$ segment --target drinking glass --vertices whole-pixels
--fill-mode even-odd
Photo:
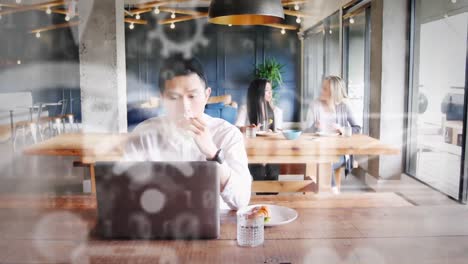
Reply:
[[[246,247],[255,247],[264,244],[264,215],[252,215],[245,212],[237,212],[237,242],[239,246]]]

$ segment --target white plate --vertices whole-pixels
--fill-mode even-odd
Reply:
[[[295,220],[298,216],[298,214],[296,210],[287,207],[269,204],[254,204],[256,205],[251,205],[241,209],[242,212],[247,211],[255,207],[262,206],[266,206],[268,209],[270,213],[270,219],[267,223],[263,224],[267,227],[283,225],[291,222]]]
[[[340,134],[336,132],[316,132],[316,135],[324,137],[330,137],[339,136]]]

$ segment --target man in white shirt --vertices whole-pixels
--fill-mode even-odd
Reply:
[[[149,119],[138,125],[135,129],[133,138],[127,147],[125,155],[125,160],[150,161],[200,161],[213,160],[221,164],[223,174],[220,176],[221,208],[236,210],[247,205],[250,200],[252,179],[248,167],[248,162],[242,135],[238,128],[221,119],[210,117],[204,113],[205,106],[211,93],[211,88],[207,86],[207,81],[201,65],[196,59],[184,59],[180,56],[173,56],[165,60],[159,74],[159,86],[161,90],[162,103],[165,114],[161,117]]]

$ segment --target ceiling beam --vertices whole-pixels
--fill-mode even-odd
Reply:
[[[162,7],[158,9],[163,12],[164,12],[180,14],[195,16],[206,14],[207,15],[209,14],[205,12],[201,12],[193,10],[182,9],[172,8]]]
[[[66,15],[68,14],[68,10],[66,9],[51,9],[51,13]],[[46,8],[41,8],[41,10],[45,11],[48,9]],[[77,12],[76,14],[75,12],[75,16],[78,16]]]
[[[146,25],[148,22],[145,20],[130,18],[125,18],[124,22],[125,21],[127,23],[139,24]]]
[[[282,3],[283,6],[293,5],[297,5],[306,3],[308,1],[304,0],[283,0]]]
[[[127,10],[129,15],[133,15],[147,13],[152,11],[154,9],[150,8],[138,8],[140,9],[128,10]]]
[[[288,10],[285,9],[284,12],[285,15],[300,17],[311,17],[315,16],[313,14],[300,11]]]
[[[296,30],[299,28],[296,26],[285,24],[276,23],[272,23],[270,24],[263,24],[263,26],[267,26],[280,29],[291,30]]]
[[[58,24],[53,25],[44,27],[31,30],[29,33],[35,33],[49,31],[57,29],[70,27],[77,26],[79,25],[79,21],[72,21],[74,22],[69,22]]]
[[[153,8],[159,6],[174,4],[186,2],[192,1],[194,0],[162,0],[160,1],[153,1],[141,4],[135,5],[139,8]]]
[[[21,7],[24,5],[12,4],[4,3],[0,3],[0,7],[4,7],[15,8]]]
[[[0,15],[5,15],[34,10],[39,10],[43,8],[51,7],[60,6],[65,4],[63,0],[60,0],[56,1],[52,1],[38,4],[28,5],[21,5],[21,7],[13,8],[6,10],[0,11]]]
[[[208,13],[202,13],[204,14],[195,15],[191,15],[187,16],[179,17],[172,19],[163,19],[158,21],[158,24],[162,25],[166,24],[170,24],[175,23],[187,21],[195,19],[203,18],[208,16]]]

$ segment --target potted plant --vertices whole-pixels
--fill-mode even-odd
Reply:
[[[278,97],[278,88],[283,84],[282,77],[283,72],[282,69],[284,66],[276,61],[274,58],[270,58],[265,60],[262,64],[257,65],[255,68],[255,78],[264,78],[270,80],[272,85],[273,94],[273,98],[276,103],[279,98]]]

